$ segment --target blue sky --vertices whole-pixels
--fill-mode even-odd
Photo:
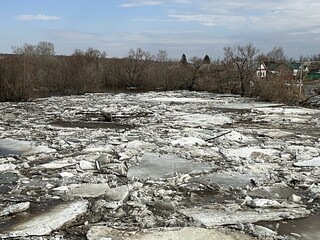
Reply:
[[[245,1],[237,0],[86,0],[0,0],[0,26],[1,32],[0,53],[12,53],[11,46],[21,46],[25,43],[36,44],[41,41],[48,41],[54,43],[56,52],[60,54],[70,54],[76,49],[86,49],[91,47],[104,51],[111,57],[124,57],[130,49],[140,48],[155,54],[161,49],[167,51],[170,57],[179,59],[183,52],[190,58],[194,56],[203,57],[206,53],[214,59],[223,57],[223,47],[228,46],[243,45],[250,42],[264,53],[268,52],[275,46],[282,46],[287,56],[297,58],[302,55],[320,54],[320,0],[249,0]]]

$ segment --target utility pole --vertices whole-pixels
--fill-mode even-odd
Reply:
[[[301,63],[300,67],[300,71],[299,84],[299,95],[303,94],[302,93],[302,81],[303,73],[304,63]]]
[[[299,95],[303,94],[302,93],[302,89],[304,74],[303,74],[305,67],[308,68],[310,64],[310,62],[301,62],[300,69],[299,84]]]

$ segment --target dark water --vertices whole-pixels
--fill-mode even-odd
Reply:
[[[53,126],[59,127],[76,128],[82,128],[97,129],[101,128],[106,129],[130,129],[134,127],[133,125],[117,123],[109,122],[79,122],[81,121],[74,122],[70,122],[59,120],[58,120],[51,123]]]
[[[320,212],[315,212],[308,217],[306,218],[297,219],[293,220],[285,220],[277,222],[264,222],[259,223],[259,224],[274,230],[278,232],[281,235],[289,235],[294,236],[298,239],[303,240],[319,240],[320,238]]]
[[[19,178],[18,174],[17,173],[7,172],[2,172],[0,175],[0,197],[1,195],[2,194],[7,193],[13,189],[13,188],[16,184]],[[0,200],[1,202],[1,197]]]
[[[309,217],[301,219],[284,221],[280,222],[279,229],[279,234],[284,235],[290,235],[291,233],[295,233],[299,235],[301,240],[313,240],[320,239],[320,217],[319,212],[317,213],[309,216]]]
[[[0,146],[0,157],[2,156],[6,156],[12,154],[20,154],[20,152],[12,149],[4,148]]]

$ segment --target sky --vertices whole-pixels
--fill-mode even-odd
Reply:
[[[12,46],[21,46],[26,43],[31,44],[36,44],[41,41],[53,42],[57,54],[71,54],[76,49],[85,50],[90,47],[106,52],[109,57],[125,57],[130,49],[141,48],[154,54],[161,50],[166,50],[170,58],[180,58],[184,52],[189,59],[194,56],[201,57],[207,54],[214,59],[223,58],[223,47],[232,47],[251,43],[263,53],[267,53],[275,47],[282,47],[287,57],[298,59],[300,55],[307,56],[320,53],[320,0],[314,0],[215,0],[70,0],[0,0],[0,53],[12,53]]]

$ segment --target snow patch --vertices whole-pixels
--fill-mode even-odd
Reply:
[[[186,147],[191,146],[200,145],[198,146],[205,145],[206,145],[206,142],[204,140],[194,137],[184,137],[179,139],[171,141],[171,145],[174,146]]]

